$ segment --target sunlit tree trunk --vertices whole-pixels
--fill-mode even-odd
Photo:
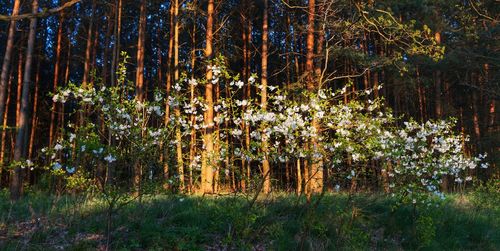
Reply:
[[[20,161],[24,158],[23,153],[26,146],[26,132],[29,127],[29,95],[31,84],[31,78],[33,54],[36,34],[37,19],[33,17],[30,21],[29,33],[26,54],[26,59],[24,72],[23,89],[21,106],[21,110],[14,152],[14,161]],[[18,200],[22,193],[23,176],[21,167],[17,166],[11,172],[11,177],[10,196],[12,200]],[[32,7],[32,14],[36,14],[38,11],[38,0],[33,0]]]
[[[269,34],[268,27],[268,0],[264,0],[263,26],[262,51],[262,57],[261,68],[262,66],[261,81],[262,86],[261,93],[261,107],[263,111],[267,111],[267,102],[268,74],[268,38]],[[263,178],[264,179],[263,186],[263,192],[268,194],[271,190],[270,166],[267,152],[268,154],[268,139],[265,132],[266,125],[264,124],[262,128],[262,142],[261,149],[263,156],[262,164]]]
[[[146,24],[146,0],[140,0],[140,8],[139,27],[138,32],[137,55],[136,82],[136,98],[138,102],[145,102],[144,76],[144,66],[145,46]],[[133,181],[135,192],[140,194],[142,174],[142,165],[138,160],[134,165],[133,177]]]
[[[145,46],[146,24],[146,0],[141,0],[140,5],[140,12],[139,23],[138,34],[137,53],[137,57],[136,80],[136,97],[139,102],[143,102],[145,100],[144,77],[144,66]]]
[[[194,127],[196,122],[196,117],[193,112],[190,116],[190,123],[191,127],[190,134],[189,159],[189,192],[193,192],[193,164],[195,159],[196,151],[196,146],[197,136],[196,131]],[[192,14],[194,15],[193,20],[194,20],[193,24],[191,37],[192,39],[191,44],[192,42],[191,57],[191,78],[195,80],[196,64],[196,34],[197,30],[196,21],[196,17],[197,12],[196,11]],[[196,86],[194,85],[190,85],[190,103],[194,109],[195,90]],[[196,8],[197,2],[196,0],[192,2]]]
[[[201,190],[205,193],[213,193],[213,182],[214,172],[217,168],[214,165],[213,157],[214,153],[214,141],[213,137],[214,131],[214,114],[213,91],[213,86],[211,83],[213,73],[211,69],[207,69],[206,76],[207,83],[205,89],[205,101],[207,108],[204,115],[204,124],[205,128],[204,139],[204,148],[202,156]],[[207,10],[206,41],[205,54],[206,60],[211,60],[213,57],[213,33],[214,11],[214,0],[208,0]]]
[[[165,117],[164,122],[166,127],[168,127],[170,120],[170,103],[169,99],[171,90],[172,82],[172,77],[173,73],[172,69],[174,68],[172,63],[174,54],[174,40],[175,34],[171,31],[175,30],[174,16],[175,10],[175,6],[171,0],[170,13],[170,26],[169,45],[167,59],[166,87],[166,94],[167,98],[166,102]],[[170,143],[166,142],[163,146],[163,174],[165,182],[164,187],[167,188],[169,184],[168,182],[169,178],[169,172],[170,166],[169,168],[170,152]]]
[[[177,172],[179,176],[179,188],[183,191],[185,187],[185,183],[183,161],[182,142],[181,125],[180,121],[181,117],[180,106],[180,102],[175,106],[174,110],[176,118],[176,130],[175,134],[176,140],[176,146],[177,168]],[[174,8],[174,82],[177,83],[179,82],[179,35],[180,28],[179,19],[179,0],[173,0]]]
[[[318,84],[316,79],[314,76],[314,49],[315,41],[314,37],[315,27],[315,0],[309,0],[308,22],[307,35],[307,48],[306,61],[307,87],[308,91],[315,92],[318,88]],[[306,193],[315,193],[320,192],[323,188],[323,172],[321,164],[321,159],[317,157],[313,156],[307,166],[309,168],[305,171],[309,174],[307,176]],[[317,140],[318,140],[318,135],[312,137],[310,146],[313,153],[320,151]],[[320,133],[319,121],[314,117],[312,124],[316,131],[316,135]]]

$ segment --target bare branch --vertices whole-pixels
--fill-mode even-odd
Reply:
[[[40,12],[36,14],[24,14],[13,16],[4,15],[0,15],[0,21],[4,21],[8,22],[13,21],[17,21],[22,19],[37,18],[46,17],[60,12],[67,8],[69,8],[78,3],[82,1],[83,0],[72,0],[68,2],[58,7],[57,7],[50,9],[44,9]]]

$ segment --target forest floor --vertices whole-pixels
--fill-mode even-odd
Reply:
[[[113,210],[109,211],[110,199],[84,196],[50,196],[39,193],[28,193],[20,202],[10,203],[6,190],[0,195],[0,250],[107,250],[161,250],[340,250],[417,250],[500,250],[500,203],[497,191],[492,194],[481,192],[451,195],[439,206],[417,209],[416,214],[412,206],[394,207],[395,202],[385,196],[361,194],[350,196],[346,194],[327,194],[318,201],[319,197],[313,198],[312,203],[306,203],[306,199],[294,195],[276,194],[269,196],[260,196],[252,204],[252,197],[243,195],[205,196],[155,195],[132,200],[125,196],[109,196],[118,199]]]

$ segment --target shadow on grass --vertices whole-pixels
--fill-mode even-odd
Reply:
[[[418,220],[414,220],[411,208],[403,207],[393,210],[393,201],[381,195],[357,195],[350,200],[344,194],[327,194],[313,210],[303,200],[291,195],[275,195],[265,199],[259,199],[252,209],[248,209],[248,202],[244,197],[232,196],[219,198],[158,195],[128,204],[114,214],[112,219],[113,225],[112,237],[110,246],[112,250],[318,250],[415,249],[438,250],[496,250],[500,249],[499,211],[472,205],[463,197],[453,197],[446,201],[442,207],[422,209],[418,213]],[[106,248],[106,224],[107,220],[106,205],[102,200],[68,196],[57,198],[40,194],[30,194],[14,205],[9,202],[5,192],[0,197],[0,250],[93,250]]]

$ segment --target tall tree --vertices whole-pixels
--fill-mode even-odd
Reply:
[[[56,43],[55,54],[56,58],[55,59],[54,71],[53,80],[53,92],[55,93],[59,84],[60,69],[61,59],[62,44],[63,30],[63,26],[65,17],[64,12],[61,12],[59,20]],[[56,125],[57,103],[52,100],[52,106],[50,122],[49,133],[49,145],[53,144],[54,137]]]
[[[307,48],[306,61],[307,87],[308,91],[314,92],[318,90],[319,84],[314,73],[314,51],[315,39],[314,35],[315,31],[315,9],[316,7],[315,0],[309,0],[308,17],[307,39],[306,44]],[[307,165],[306,186],[307,187],[306,191],[308,194],[312,192],[320,192],[323,188],[323,168],[320,163],[320,159],[314,156]],[[318,134],[320,133],[319,122],[317,118],[313,118],[312,124],[315,130],[316,135],[312,138],[310,146],[312,151],[315,152],[322,150],[318,146]]]
[[[268,23],[268,0],[264,0],[263,22],[262,45],[261,67],[262,71],[261,76],[261,107],[265,112],[267,109],[267,100],[268,78],[268,42],[269,38]],[[267,154],[268,152],[268,140],[265,131],[262,131],[262,147],[263,159],[262,163],[263,177],[264,180],[263,185],[263,193],[269,193],[271,189],[271,173],[269,161]],[[266,126],[265,124],[262,129],[265,130]]]
[[[209,67],[206,72],[206,78],[207,82],[205,88],[205,101],[207,108],[204,115],[204,124],[205,128],[204,139],[204,148],[202,158],[201,188],[204,193],[213,193],[213,185],[214,171],[218,169],[214,166],[213,155],[215,154],[214,149],[214,112],[213,89],[212,79],[213,75],[212,69]],[[214,13],[214,0],[208,0],[207,11],[206,37],[205,58],[210,65],[213,57],[213,35]]]
[[[30,21],[27,50],[26,48],[26,59],[23,80],[21,107],[21,111],[19,121],[19,127],[17,133],[16,142],[14,152],[14,161],[22,161],[25,157],[25,150],[27,143],[26,137],[29,126],[29,106],[29,97],[31,86],[32,63],[36,37],[37,17],[32,17]],[[23,179],[21,166],[16,166],[12,172],[11,170],[11,177],[10,196],[13,201],[19,199],[22,193]],[[35,15],[38,13],[38,0],[33,0],[32,5],[32,14]]]
[[[144,102],[146,97],[145,93],[144,78],[144,65],[145,47],[146,25],[146,0],[140,0],[140,8],[139,27],[138,31],[137,54],[136,82],[136,99],[140,102]],[[142,167],[141,163],[134,163],[133,181],[134,187],[136,190],[136,192],[140,192],[140,188],[142,176]]]
[[[16,21],[12,20],[9,25],[7,40],[7,43],[4,56],[2,65],[2,69],[0,77],[0,118],[4,117],[6,93],[7,84],[9,75],[9,70],[11,63],[12,53],[14,48],[14,44],[16,25]],[[20,0],[15,0],[13,5],[12,16],[15,16],[19,14],[20,4]]]

